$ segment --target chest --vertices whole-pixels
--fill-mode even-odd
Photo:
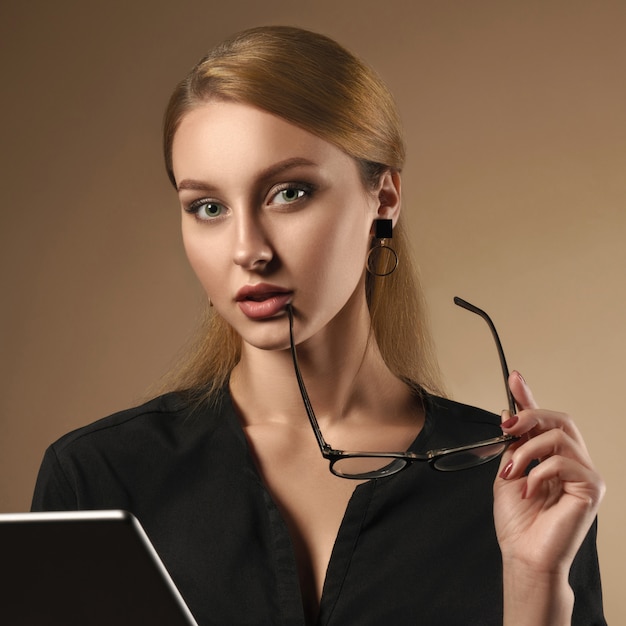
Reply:
[[[301,429],[290,425],[279,428],[256,427],[246,429],[246,436],[258,469],[264,483],[281,514],[288,529],[295,554],[305,613],[313,617],[318,612],[328,565],[345,512],[358,482],[339,478],[330,473],[327,462],[322,456],[309,428]]]
[[[257,471],[243,458],[230,453],[214,461],[210,455],[202,455],[203,466],[193,473],[214,478],[210,481],[176,483],[176,490],[186,490],[184,502],[193,502],[193,514],[181,516],[180,493],[166,493],[160,501],[165,508],[157,516],[160,521],[171,519],[171,527],[154,529],[154,541],[193,610],[208,624],[249,624],[267,623],[302,626],[314,622],[317,613],[320,624],[442,623],[451,624],[494,624],[498,621],[485,618],[486,605],[497,611],[501,592],[497,570],[500,559],[491,521],[491,476],[478,477],[487,467],[457,476],[438,473],[419,465],[392,478],[361,485],[331,476],[318,448],[298,450],[297,433],[287,437],[297,456],[309,462],[300,466],[290,461],[287,449],[280,460],[262,455],[255,460]],[[218,451],[228,448],[225,444],[212,448]],[[481,617],[477,622],[468,618],[472,615]]]

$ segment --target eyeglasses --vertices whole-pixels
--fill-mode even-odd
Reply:
[[[410,452],[381,452],[347,451],[334,449],[323,438],[299,368],[293,333],[293,311],[290,304],[287,308],[289,320],[291,352],[296,376],[306,412],[315,435],[322,455],[330,464],[330,471],[338,477],[350,479],[369,479],[386,477],[397,473],[415,462],[426,462],[436,470],[447,472],[471,468],[493,460],[501,456],[508,446],[519,438],[511,435],[505,435],[457,447],[435,449],[422,453]],[[460,298],[454,297],[454,303],[482,317],[488,324],[496,343],[505,382],[509,409],[512,415],[516,412],[514,399],[508,385],[509,373],[501,343],[492,320],[484,311]]]

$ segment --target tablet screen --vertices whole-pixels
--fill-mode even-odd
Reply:
[[[162,626],[198,626],[136,518],[125,511],[82,511],[72,512],[0,514],[0,623],[16,626]]]

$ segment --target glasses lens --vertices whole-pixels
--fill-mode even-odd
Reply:
[[[396,473],[403,469],[407,464],[406,460],[399,458],[362,456],[356,456],[337,459],[331,464],[331,470],[335,475],[343,478],[366,479],[379,478],[391,475]]]
[[[508,443],[499,443],[475,448],[467,450],[446,454],[437,459],[433,464],[436,469],[440,471],[455,471],[474,467],[490,461],[499,457],[506,449]]]

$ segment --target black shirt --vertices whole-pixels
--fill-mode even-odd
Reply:
[[[124,509],[134,513],[141,522],[200,625],[305,625],[294,552],[286,525],[258,473],[227,389],[216,408],[202,407],[192,410],[175,394],[166,394],[139,407],[110,416],[66,435],[46,451],[34,494],[32,510]],[[492,486],[499,463],[494,462],[460,472],[440,473],[419,462],[396,475],[358,485],[349,503],[334,546],[325,581],[318,624],[359,626],[397,624],[484,626],[502,624],[502,565],[494,528]],[[468,443],[500,434],[498,416],[447,400],[426,396],[426,424],[410,449],[419,451]],[[576,597],[573,625],[604,624],[594,525],[575,559],[569,579]]]

